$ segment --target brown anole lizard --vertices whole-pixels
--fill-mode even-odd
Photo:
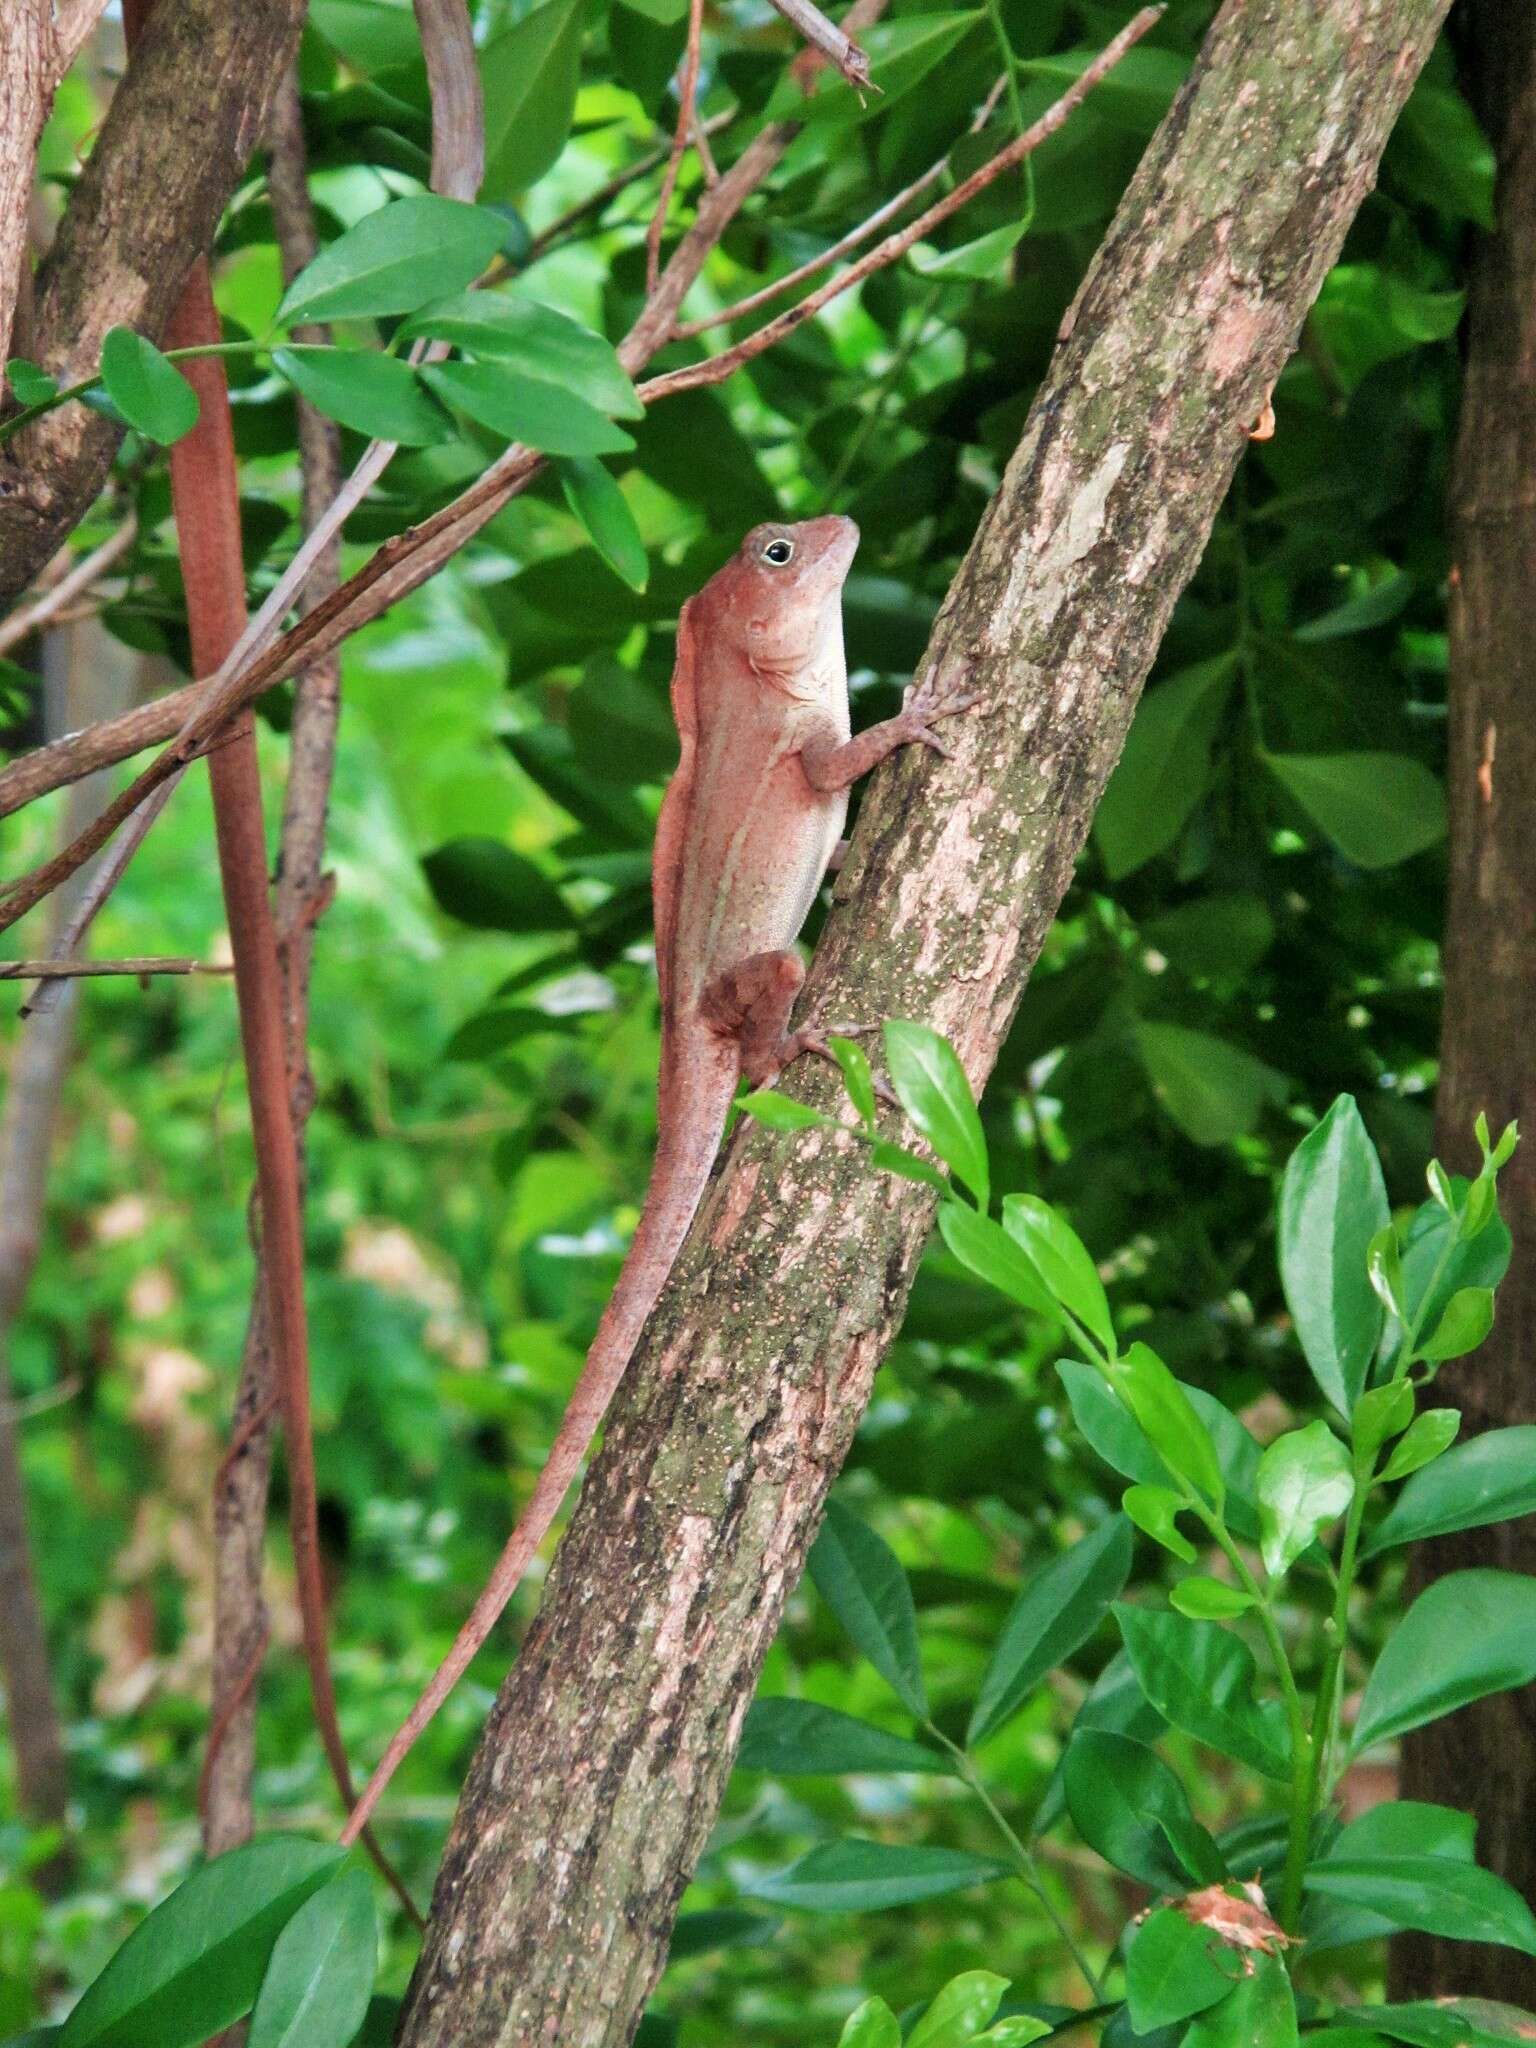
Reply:
[[[659,814],[653,861],[653,895],[662,1026],[656,1151],[650,1185],[630,1249],[541,1475],[484,1590],[441,1666],[391,1743],[352,1814],[343,1840],[355,1839],[395,1769],[478,1651],[520,1582],[592,1443],[702,1198],[739,1080],[765,1086],[800,1052],[827,1050],[815,1023],[790,1031],[789,1016],[806,974],[794,945],[843,830],[850,785],[900,746],[917,741],[943,753],[932,722],[970,708],[976,699],[926,676],[897,715],[851,738],[840,598],[860,536],[852,520],[830,517],[754,528],[729,562],[682,609],[671,695],[682,751]]]

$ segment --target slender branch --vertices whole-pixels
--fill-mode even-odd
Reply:
[[[677,122],[659,194],[646,238],[646,289],[648,297],[655,294],[659,277],[661,242],[682,159],[695,125],[696,98],[701,52],[703,0],[691,0]]]
[[[145,956],[95,960],[66,957],[0,962],[0,980],[54,980],[117,976],[139,978],[163,975],[205,975],[224,976],[233,972],[231,964],[176,957]]]
[[[688,340],[718,325],[739,320],[845,256],[946,174],[954,155],[952,150],[829,247],[791,271],[724,309],[672,327],[671,340]],[[990,119],[1007,81],[998,79],[967,130],[968,137],[980,133]]]
[[[866,52],[850,39],[842,28],[833,23],[808,0],[771,0],[772,6],[804,37],[808,44],[834,66],[849,85],[859,92],[871,89],[870,62]]]
[[[20,607],[0,622],[0,653],[4,653],[58,617],[80,593],[97,581],[131,546],[137,534],[137,517],[131,513],[119,528],[96,548],[78,559],[56,583],[29,604]]]
[[[703,362],[649,379],[639,390],[646,403],[687,390],[721,383],[747,362],[782,340],[806,319],[871,274],[893,262],[1003,174],[1018,165],[1056,133],[1092,90],[1161,17],[1163,5],[1144,7],[1065,92],[1031,127],[915,220],[868,251],[848,269],[732,347]]]
[[[69,70],[105,11],[106,0],[57,0],[53,25],[53,81],[56,85]]]

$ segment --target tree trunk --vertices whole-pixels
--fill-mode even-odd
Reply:
[[[880,772],[866,805],[811,980],[831,1016],[917,1015],[951,1036],[976,1085],[989,1072],[1068,879],[1176,597],[1191,576],[1252,424],[1372,178],[1390,126],[1434,40],[1447,0],[1229,0],[1119,211],[1009,468],[937,621],[929,653],[944,675],[966,674],[989,708],[957,722],[948,763],[911,749]],[[614,2047],[629,2041],[664,1960],[676,1908],[715,1815],[762,1660],[903,1308],[932,1214],[926,1192],[871,1170],[863,1149],[826,1130],[780,1135],[746,1127],[735,1138],[627,1379],[535,1622],[498,1699],[460,1803],[399,2037],[410,2048]],[[794,1069],[794,1084],[825,1108],[838,1098],[830,1077]]]
[[[0,11],[0,362],[26,351],[28,337],[13,331],[15,313],[30,259],[30,206],[37,144],[51,105],[54,40],[48,0],[9,0]]]
[[[158,341],[194,259],[206,249],[263,124],[271,92],[293,54],[303,17],[303,0],[165,0],[128,66],[36,280],[32,353],[63,386],[93,373],[107,329],[123,323]],[[0,603],[14,597],[62,544],[104,483],[122,430],[90,408],[73,402],[45,415],[0,450]]]
[[[1469,89],[1498,154],[1497,228],[1480,240],[1473,275],[1464,394],[1452,502],[1453,557],[1449,695],[1450,879],[1444,947],[1444,1014],[1436,1133],[1438,1153],[1455,1169],[1476,1168],[1472,1121],[1485,1109],[1495,1130],[1517,1115],[1529,1136],[1501,1178],[1501,1202],[1516,1245],[1492,1334],[1476,1355],[1445,1374],[1444,1393],[1464,1410],[1463,1437],[1491,1427],[1536,1423],[1536,1144],[1536,1080],[1530,1061],[1536,1041],[1536,728],[1536,650],[1529,625],[1536,598],[1536,268],[1536,11],[1501,0],[1474,0],[1466,10]],[[1403,1750],[1403,1794],[1476,1812],[1479,1859],[1536,1902],[1536,1687],[1490,1697],[1408,1737]],[[1415,1934],[1396,1942],[1392,1978],[1401,1995],[1472,1993],[1536,2008],[1536,1961],[1513,1950]],[[1417,1553],[1411,1584],[1415,1591],[1445,1572],[1477,1565],[1536,1573],[1536,1524],[1524,1519],[1440,1539]]]

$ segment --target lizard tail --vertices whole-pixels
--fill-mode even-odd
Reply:
[[[578,1471],[623,1376],[646,1321],[668,1277],[706,1187],[737,1080],[739,1055],[733,1043],[704,1033],[683,1059],[672,1048],[664,1052],[662,1113],[651,1180],[631,1246],[542,1472],[485,1586],[441,1665],[392,1739],[339,1837],[346,1846],[357,1840],[397,1768],[479,1651],[520,1583]]]

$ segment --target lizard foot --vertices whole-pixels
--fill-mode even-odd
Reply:
[[[951,751],[931,728],[937,721],[981,707],[986,701],[981,693],[966,690],[956,682],[941,683],[936,662],[928,670],[921,681],[908,688],[900,715],[909,742],[922,744],[947,759]]]
[[[836,1053],[828,1041],[833,1036],[852,1038],[877,1032],[882,1028],[877,1024],[853,1024],[828,1021],[814,1014],[805,1025],[787,1036],[784,1049],[784,1064],[803,1054],[810,1054],[838,1064]],[[872,1076],[872,1086],[877,1099],[893,1108],[900,1108],[899,1100],[886,1083],[876,1076]]]

